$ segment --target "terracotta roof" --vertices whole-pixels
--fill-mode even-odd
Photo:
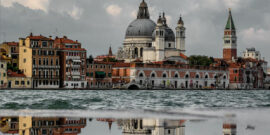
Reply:
[[[26,77],[23,73],[19,73],[13,72],[10,70],[9,69],[7,75],[8,73],[8,77]]]
[[[182,53],[180,53],[180,57],[181,57],[186,60],[188,59],[188,57]]]
[[[4,42],[4,44],[6,44],[10,46],[18,46],[19,44],[20,43],[14,41],[12,42]]]
[[[62,38],[60,38],[56,37],[55,39],[55,43],[58,44],[80,44],[76,39],[76,41],[69,39],[65,36]]]
[[[53,39],[49,38],[46,37],[41,35],[37,36],[29,35],[31,36],[26,37],[32,40],[48,40],[53,41]]]

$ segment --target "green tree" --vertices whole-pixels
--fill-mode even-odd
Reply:
[[[197,66],[195,65],[200,66],[210,66],[213,62],[214,64],[214,58],[210,57],[210,58],[206,56],[197,55],[193,55],[191,56],[190,56],[188,60],[189,60],[189,65],[193,66]]]

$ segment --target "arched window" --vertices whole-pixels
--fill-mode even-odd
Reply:
[[[155,78],[155,74],[153,72],[151,75],[152,78]]]
[[[175,78],[178,78],[178,74],[175,74]]]
[[[163,73],[163,78],[166,78],[167,77],[166,73]]]
[[[218,78],[216,74],[214,77],[216,80]]]
[[[143,73],[141,73],[140,72],[139,77],[144,77]]]
[[[135,48],[135,57],[138,57],[138,48]]]
[[[226,75],[225,76],[224,74],[223,79],[226,79]]]
[[[143,57],[143,48],[140,48],[140,57]]]
[[[189,75],[187,74],[186,73],[185,78],[189,78]]]
[[[199,77],[198,73],[196,76],[197,80]]]
[[[205,75],[205,78],[208,79],[208,75]]]

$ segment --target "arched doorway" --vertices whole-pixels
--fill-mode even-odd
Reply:
[[[139,90],[139,87],[137,85],[133,84],[134,85],[131,85],[127,88],[130,90]]]

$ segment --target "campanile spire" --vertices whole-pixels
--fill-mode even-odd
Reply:
[[[223,52],[223,58],[229,60],[236,59],[237,57],[237,41],[236,30],[233,19],[231,9],[229,9],[229,14],[226,26],[225,25],[224,35]]]

